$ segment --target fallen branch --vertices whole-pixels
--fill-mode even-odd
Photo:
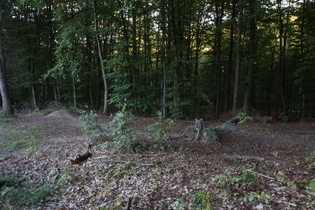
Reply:
[[[285,204],[296,207],[297,205],[298,204],[288,202],[286,201],[277,201],[277,203],[281,204]]]
[[[255,173],[263,177],[271,180],[275,180],[275,178],[273,177],[268,176],[260,173],[258,172],[253,171],[248,169],[249,170],[245,170],[252,173]]]
[[[93,155],[92,154],[92,153],[88,151],[83,154],[78,156],[73,160],[70,160],[72,164],[78,164],[86,160]]]
[[[190,129],[193,129],[193,126],[188,126],[186,130],[179,136],[182,137],[183,137],[186,132]]]
[[[227,155],[223,157],[225,158],[223,159],[239,159],[243,160],[243,159],[247,160],[249,159],[253,159],[261,161],[265,161],[266,159],[262,157],[250,156],[234,155]]]

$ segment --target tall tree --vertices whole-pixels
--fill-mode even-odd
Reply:
[[[255,15],[256,9],[256,0],[250,0],[248,1],[249,15],[249,39],[248,60],[248,67],[246,85],[246,90],[244,98],[243,108],[246,113],[249,109],[253,104],[252,105],[253,99],[253,93],[254,77],[254,73],[256,61],[256,13]]]
[[[8,87],[6,77],[6,73],[7,73],[5,60],[4,53],[4,43],[3,45],[4,38],[4,34],[5,34],[7,30],[5,30],[3,15],[4,11],[4,4],[2,0],[0,3],[0,90],[2,101],[2,110],[3,114],[8,115],[14,115],[13,109],[11,101]],[[8,36],[8,34],[5,35]]]
[[[237,37],[236,46],[235,71],[234,93],[233,96],[233,107],[232,111],[235,112],[236,112],[237,107],[238,103],[239,87],[240,74],[241,64],[241,39],[242,35],[243,19],[243,4],[242,0],[239,0],[238,3],[238,20]]]
[[[107,77],[105,68],[104,64],[104,60],[102,52],[102,48],[100,38],[98,33],[99,27],[98,20],[97,16],[96,9],[97,2],[94,0],[94,27],[96,35],[95,36],[97,45],[97,49],[99,58],[99,61],[101,65],[101,69],[103,82],[104,88],[104,99],[103,110],[103,114],[107,115],[108,113],[108,90]]]

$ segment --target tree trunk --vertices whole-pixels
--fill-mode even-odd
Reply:
[[[100,40],[98,35],[96,34],[95,36],[97,43],[98,54],[101,66],[102,77],[104,86],[104,101],[103,114],[107,115],[108,113],[108,89],[107,80],[104,63],[103,60],[101,45]],[[94,23],[95,31],[98,32],[98,21],[96,15],[96,8],[95,8],[95,12]],[[96,2],[93,3],[95,3],[95,7],[96,7]]]
[[[236,112],[238,100],[239,83],[240,71],[240,66],[241,55],[240,57],[241,49],[240,51],[241,45],[241,38],[242,32],[243,16],[242,18],[243,12],[243,8],[241,0],[238,2],[239,14],[238,33],[237,37],[236,50],[236,64],[235,83],[234,87],[233,106],[233,112]]]
[[[165,5],[164,6],[165,2],[163,0],[163,8],[161,11],[161,23],[162,37],[161,44],[162,42],[161,51],[161,56],[162,68],[163,80],[161,86],[162,84],[162,102],[161,106],[162,114],[165,116],[167,116],[167,93],[167,70],[166,51],[166,17],[165,12],[166,10],[164,9]]]
[[[0,3],[0,92],[2,100],[2,111],[4,115],[14,115],[14,113],[12,105],[10,98],[9,92],[6,79],[6,66],[3,54],[3,39],[2,32],[4,31],[3,28],[2,8],[2,3]]]
[[[10,98],[9,93],[9,92],[6,81],[5,72],[6,67],[5,66],[4,60],[0,51],[0,91],[2,99],[2,111],[4,115],[14,115],[13,109]],[[1,52],[1,48],[0,50]]]
[[[249,50],[248,65],[247,84],[246,91],[245,93],[243,106],[244,112],[248,112],[249,107],[252,106],[252,102],[253,98],[252,99],[253,92],[254,72],[255,63],[256,43],[256,21],[254,15],[255,17],[255,8],[256,0],[249,0],[249,12],[250,18],[249,23],[250,31]]]
[[[73,95],[73,104],[74,108],[77,108],[77,99],[76,94],[77,96],[76,91],[75,77],[76,76],[72,75],[72,81]]]
[[[229,48],[228,61],[228,65],[227,70],[223,73],[225,73],[225,84],[224,103],[224,112],[228,112],[226,111],[230,110],[230,96],[231,90],[230,92],[231,86],[231,80],[232,64],[233,60],[234,42],[234,25],[232,22],[230,30],[230,35],[229,40],[230,38]],[[232,20],[234,20],[236,15],[236,0],[233,0],[232,3]]]

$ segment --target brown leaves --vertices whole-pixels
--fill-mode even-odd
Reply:
[[[242,208],[252,209],[257,208],[283,209],[297,208],[302,209],[307,207],[307,203],[315,199],[304,180],[311,180],[315,175],[314,171],[307,168],[311,162],[305,160],[314,145],[311,140],[315,139],[313,133],[305,132],[313,129],[312,125],[305,125],[301,127],[295,124],[273,124],[269,126],[257,123],[240,125],[237,130],[245,130],[240,133],[227,132],[223,129],[220,130],[223,145],[215,147],[186,139],[178,138],[194,121],[176,121],[170,131],[171,135],[177,137],[167,141],[152,142],[147,139],[146,126],[154,122],[154,119],[133,118],[134,127],[142,141],[146,141],[147,145],[138,153],[121,153],[112,148],[104,148],[99,145],[92,148],[86,152],[86,144],[81,137],[81,128],[67,120],[62,120],[39,117],[21,117],[6,128],[21,127],[25,130],[29,127],[40,125],[48,126],[52,129],[38,131],[42,135],[46,134],[49,138],[41,139],[35,147],[37,153],[26,153],[26,149],[12,152],[0,161],[0,178],[16,174],[27,179],[30,183],[57,183],[61,186],[60,193],[55,195],[53,199],[43,204],[44,208],[61,209],[93,209],[105,207],[132,209],[147,209],[152,208],[173,209],[182,205],[187,207],[197,205],[198,194],[210,199],[212,207],[221,209]],[[227,194],[220,184],[213,182],[213,177],[225,173],[224,169],[231,168],[236,171],[230,176],[242,176],[241,172],[244,165],[252,166],[249,172],[259,174],[258,180],[259,184],[250,189],[234,188],[233,194]],[[270,195],[269,203],[265,203],[257,196]],[[253,200],[244,202],[245,195],[254,195]],[[286,132],[304,128],[299,132]],[[109,119],[104,119],[101,123],[106,124]],[[187,137],[194,134],[186,133]]]

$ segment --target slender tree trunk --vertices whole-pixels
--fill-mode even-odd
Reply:
[[[235,112],[236,112],[238,100],[239,85],[240,71],[241,63],[240,65],[241,55],[240,57],[241,49],[241,37],[242,33],[243,15],[243,11],[242,0],[240,0],[238,3],[239,17],[238,30],[236,48],[236,62],[235,81],[234,88],[233,103],[233,107],[232,111]]]
[[[31,103],[32,109],[36,109],[38,108],[36,98],[35,84],[33,83],[31,87]],[[31,65],[32,79],[34,82],[34,63],[33,65],[34,61],[32,59],[31,61]]]
[[[224,106],[224,112],[227,112],[230,108],[230,98],[231,80],[232,64],[233,60],[234,42],[234,23],[231,24],[230,33],[229,56],[228,61],[228,65],[227,69],[225,73],[225,83]],[[232,18],[234,21],[236,14],[236,0],[233,0],[232,3]]]
[[[104,101],[103,114],[107,115],[108,113],[108,87],[106,73],[104,64],[100,40],[99,36],[96,34],[95,36],[97,43],[98,54],[101,66],[102,77],[103,81],[104,89]],[[96,12],[95,10],[94,19],[94,23],[95,31],[98,32],[98,21],[96,16]],[[95,4],[95,8],[96,6],[96,2],[94,2]],[[96,11],[96,8],[95,9]]]
[[[2,34],[4,30],[3,29],[2,7],[2,4],[0,1],[0,92],[2,100],[2,111],[4,115],[14,115],[13,107],[10,98],[9,90],[8,88],[6,78],[6,66],[3,54],[3,38]]]
[[[75,95],[77,95],[76,92],[76,90],[75,77],[76,76],[72,75],[72,81],[73,95],[73,104],[74,108],[77,108],[77,96]]]
[[[251,16],[249,22],[250,32],[249,49],[248,66],[247,81],[247,85],[245,94],[244,99],[243,108],[245,112],[248,112],[249,107],[252,106],[252,102],[253,98],[252,99],[253,92],[254,72],[255,65],[256,41],[256,29],[255,10],[255,6],[256,0],[249,0],[249,15]]]
[[[281,106],[282,114],[287,115],[286,105],[285,94],[284,92],[285,88],[285,62],[284,57],[285,57],[284,53],[285,49],[284,42],[284,28],[282,11],[281,4],[282,0],[278,0],[277,3],[278,3],[279,17],[279,23],[280,27],[279,32],[279,43],[280,50],[279,48],[280,53],[279,57],[280,75],[280,88]]]
[[[3,57],[2,56],[0,52],[0,90],[2,101],[2,111],[4,115],[14,115],[13,109],[10,98],[9,92],[6,81],[5,72],[6,72],[5,69],[6,69]]]
[[[219,0],[215,0],[215,13],[216,17],[215,22],[215,33],[214,54],[215,61],[214,65],[214,68],[216,72],[216,89],[217,87],[216,96],[216,106],[215,112],[217,116],[222,110],[221,109],[221,104],[222,98],[221,100],[222,92],[221,88],[222,82],[222,30],[221,28],[223,15],[224,7],[224,3]]]
[[[168,112],[167,114],[167,70],[166,51],[166,21],[165,8],[164,10],[165,5],[165,1],[162,1],[162,7],[163,9],[161,11],[161,28],[162,32],[161,45],[161,53],[162,71],[163,78],[162,85],[162,103],[161,107],[162,113],[164,116],[167,116]]]

